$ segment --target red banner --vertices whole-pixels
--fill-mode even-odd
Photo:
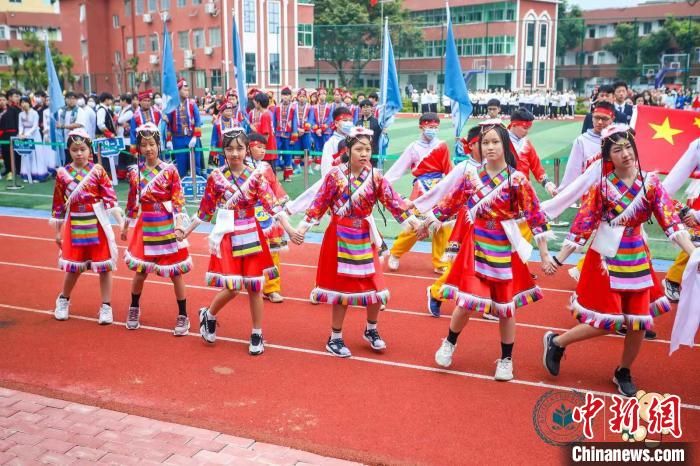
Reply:
[[[671,109],[649,106],[638,106],[635,126],[636,134],[636,142],[639,152],[642,169],[646,171],[657,171],[666,175],[687,149],[690,143],[700,137],[700,112]]]

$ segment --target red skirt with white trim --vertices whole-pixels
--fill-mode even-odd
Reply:
[[[356,221],[357,227],[369,233],[369,225],[365,219],[340,218],[333,216],[329,225],[325,232],[320,251],[316,280],[316,286],[311,293],[311,297],[322,303],[363,306],[374,304],[386,304],[389,298],[389,292],[385,285],[377,248],[373,243],[371,246],[374,274],[364,277],[353,277],[338,273],[339,263],[338,256],[339,252],[338,237],[338,222],[345,223],[349,221]]]
[[[260,252],[237,257],[233,255],[234,243],[233,238],[236,232],[225,234],[222,239],[220,246],[221,258],[211,254],[208,270],[206,274],[206,280],[207,286],[239,291],[244,288],[255,293],[261,290],[266,279],[270,280],[278,277],[279,273],[273,262],[269,247],[257,220],[256,225],[260,247]]]
[[[97,244],[83,245],[74,245],[72,240],[70,223],[66,221],[63,227],[61,250],[59,260],[59,269],[71,273],[80,273],[89,269],[97,273],[108,272],[116,269],[116,263],[112,258],[110,252],[109,244],[101,224],[97,222],[97,237],[99,242]]]
[[[590,248],[586,254],[580,278],[575,292],[571,300],[571,310],[574,317],[581,323],[585,323],[594,327],[611,331],[618,330],[624,325],[633,330],[648,330],[653,328],[653,319],[671,310],[670,302],[665,296],[661,283],[650,264],[653,286],[642,290],[624,291],[611,289],[610,278],[599,253]]]
[[[499,317],[508,318],[513,317],[517,308],[530,304],[543,298],[542,291],[535,283],[527,266],[522,261],[517,253],[512,253],[510,259],[513,279],[509,280],[499,280],[484,276],[476,271],[475,262],[475,250],[473,238],[473,224],[465,222],[458,228],[459,249],[445,283],[442,288],[443,299],[456,299],[457,305],[471,311],[489,313]],[[456,239],[453,232],[452,239]]]
[[[131,270],[141,273],[154,273],[159,276],[166,277],[170,277],[185,274],[192,270],[192,261],[187,248],[178,246],[178,251],[169,254],[159,255],[146,255],[144,251],[144,242],[143,221],[140,215],[136,224],[132,231],[131,238],[124,257],[127,267]]]

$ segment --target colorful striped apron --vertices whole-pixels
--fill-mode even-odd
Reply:
[[[475,271],[478,275],[497,280],[513,280],[511,263],[512,255],[512,247],[508,238],[499,221],[495,220],[487,220],[477,219],[474,224]]]
[[[142,205],[142,228],[144,248],[144,255],[149,256],[161,256],[178,252],[178,247],[174,227],[174,217],[172,213],[167,211],[163,205],[159,203],[146,203]]]
[[[371,240],[369,226],[366,220],[362,219],[346,217],[339,217],[335,216],[333,220],[336,224],[337,246],[337,271],[338,275],[354,277],[358,278],[370,277],[374,275],[376,271],[374,265],[374,255]]]
[[[232,248],[232,255],[236,258],[244,257],[262,252],[262,247],[256,219],[254,209],[247,209],[245,210],[236,210],[234,216],[234,232],[231,236]]]
[[[100,244],[98,232],[98,219],[91,206],[80,205],[72,207],[77,208],[77,211],[72,210],[70,214],[70,226],[71,242],[72,246],[81,247],[97,245]]]

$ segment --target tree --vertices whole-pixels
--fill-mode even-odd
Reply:
[[[569,5],[567,0],[565,0],[559,5],[557,23],[557,56],[563,57],[567,51],[572,50],[578,47],[581,47],[585,32],[585,24],[581,9],[575,5]]]
[[[662,28],[655,32],[651,33],[640,40],[639,45],[640,56],[642,64],[653,64],[660,63],[661,55],[670,47],[673,37],[667,28]]]
[[[19,87],[19,76],[21,68],[21,60],[24,56],[23,52],[17,48],[10,48],[7,53],[8,57],[12,60],[12,73],[15,87]]]
[[[680,53],[692,54],[694,50],[700,43],[700,25],[696,20],[690,19],[680,19],[668,16],[664,24],[664,28],[670,33],[677,48]]]
[[[351,86],[358,82],[363,71],[371,60],[380,58],[382,27],[380,6],[372,6],[370,0],[362,0],[351,2],[343,0],[317,0],[315,4],[314,33],[314,42],[317,60],[327,61],[337,72],[341,86]],[[384,17],[388,18],[396,56],[416,50],[422,46],[423,42],[421,29],[411,22],[409,11],[404,8],[400,0],[383,4]]]
[[[615,32],[615,37],[612,42],[605,46],[605,49],[615,55],[617,59],[618,69],[617,76],[623,80],[630,82],[637,78],[640,74],[641,68],[638,61],[638,45],[639,41],[638,28],[638,24],[628,23],[621,23],[617,25]]]

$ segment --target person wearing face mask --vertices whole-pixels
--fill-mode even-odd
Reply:
[[[77,106],[82,109],[85,115],[86,124],[85,129],[91,139],[95,138],[96,129],[97,125],[97,119],[96,114],[93,108],[87,105],[87,101],[84,94],[80,94],[77,99]]]
[[[440,119],[436,113],[429,112],[422,115],[419,120],[420,138],[409,145],[398,159],[385,174],[385,178],[391,183],[398,181],[409,169],[414,177],[413,188],[410,197],[411,201],[416,199],[436,186],[441,179],[451,171],[453,167],[448,147],[446,143],[438,138]],[[400,258],[411,249],[419,238],[417,233],[412,231],[403,231],[397,238],[390,252],[388,263],[389,269],[393,271],[398,270]],[[432,262],[435,273],[442,274],[445,270],[448,264],[442,259],[452,228],[445,227],[434,232],[432,240]]]
[[[56,126],[57,130],[62,130],[63,134],[64,142],[68,142],[68,135],[70,131],[82,127],[84,130],[88,125],[87,115],[81,107],[77,105],[77,101],[78,97],[76,93],[70,91],[65,94],[65,106],[58,111],[57,123]],[[72,161],[70,152],[66,147],[65,152],[65,160],[68,162]]]
[[[34,93],[34,104],[33,109],[38,112],[39,118],[39,124],[40,132],[44,132],[43,119],[43,112],[48,106],[46,102],[46,98],[47,94],[44,91],[40,90]]]
[[[373,131],[373,134],[380,135],[382,131],[382,129],[376,117],[374,117],[374,108],[372,104],[369,100],[365,99],[359,103],[360,113],[360,117],[357,119],[356,126],[365,128]],[[376,156],[379,152],[379,136],[372,139],[372,154]],[[373,166],[376,166],[377,160],[374,156],[371,161]]]

